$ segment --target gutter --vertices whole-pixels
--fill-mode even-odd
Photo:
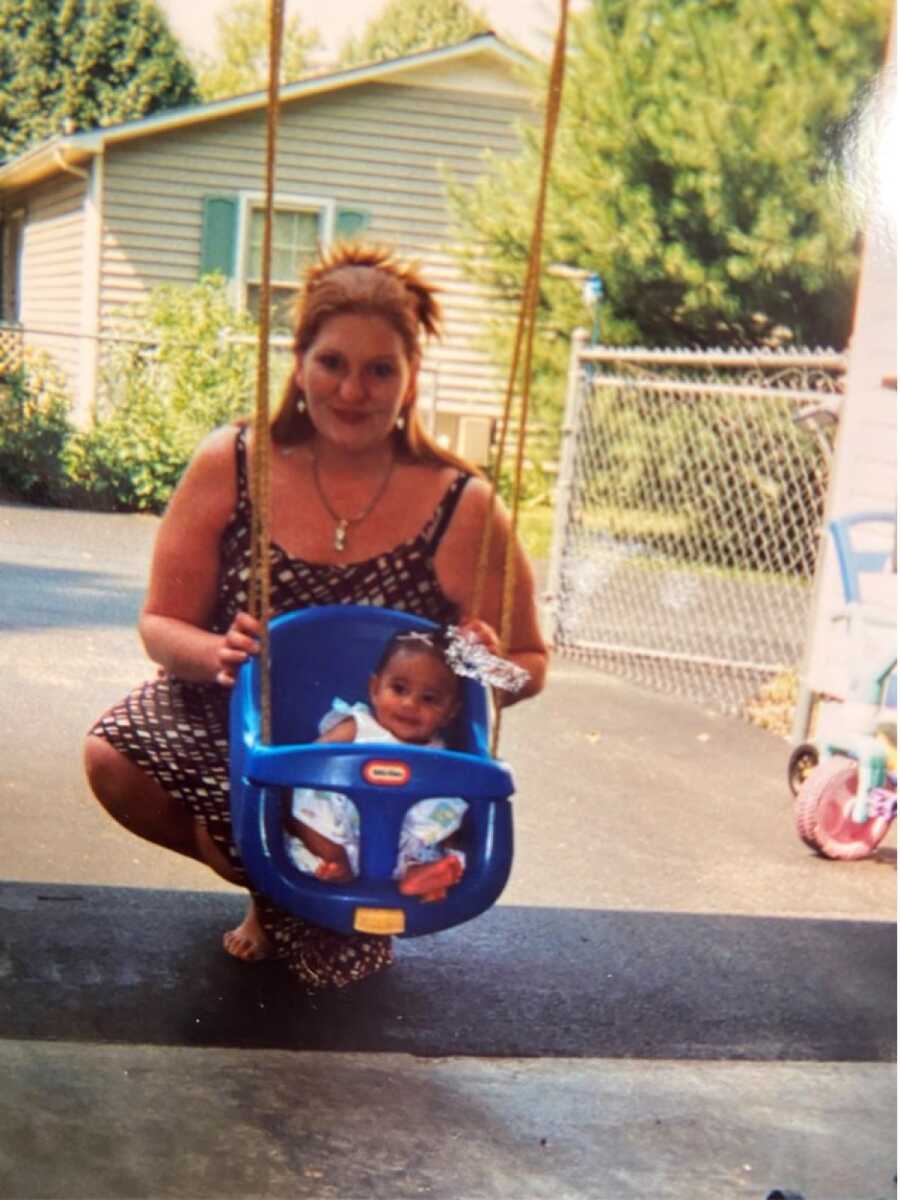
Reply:
[[[53,162],[58,166],[61,171],[74,175],[84,180],[91,178],[89,172],[66,161],[61,146],[56,146],[53,151]]]
[[[77,168],[70,158],[78,158],[81,162],[103,152],[103,138],[94,134],[82,134],[69,138],[56,138],[35,148],[6,164],[0,164],[0,193],[36,183],[60,170],[81,176],[83,168]]]

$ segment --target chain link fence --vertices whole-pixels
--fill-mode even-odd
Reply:
[[[741,715],[763,684],[801,663],[845,360],[832,352],[663,352],[590,348],[576,335],[571,360],[553,545],[548,579],[552,642],[557,653],[576,657],[655,689],[681,695],[724,714]]]

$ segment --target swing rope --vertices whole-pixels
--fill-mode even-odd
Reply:
[[[511,532],[506,544],[499,636],[503,650],[508,646],[511,632],[516,580],[516,537],[525,448],[547,192],[555,137],[561,106],[565,61],[568,0],[560,0],[560,15],[549,76],[541,167],[525,278],[504,402],[500,433],[492,465],[492,480],[488,511],[482,532],[473,588],[472,612],[477,615],[483,605],[500,473],[503,462],[516,385],[522,361],[522,386],[510,516]],[[262,742],[271,743],[271,677],[269,639],[270,601],[270,517],[269,348],[272,239],[277,124],[279,112],[279,81],[284,19],[284,0],[269,0],[269,63],[264,220],[261,270],[252,493],[250,589],[249,611],[260,621],[260,705]],[[496,756],[500,727],[500,712],[496,712],[493,727],[491,752]]]
[[[272,242],[277,126],[279,111],[279,80],[284,18],[284,0],[269,0],[269,64],[263,241],[261,253],[262,260],[253,455],[250,586],[249,609],[260,622],[260,692],[261,740],[269,745],[272,735],[271,668],[269,625],[271,615],[270,594],[270,547],[271,537],[269,395],[269,353]]]
[[[564,76],[568,9],[568,0],[560,0],[560,13],[548,83],[541,165],[525,279],[506,390],[500,431],[492,465],[492,478],[489,506],[482,532],[474,584],[472,611],[477,615],[482,609],[493,531],[493,521],[515,390],[524,345],[520,407],[510,511],[510,531],[505,550],[499,636],[503,652],[508,646],[511,633],[516,581],[516,540],[530,398],[533,348],[540,280],[546,201],[554,145],[561,107]],[[499,740],[502,708],[495,711],[490,752],[496,756]]]

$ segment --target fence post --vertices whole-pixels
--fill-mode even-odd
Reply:
[[[581,372],[581,356],[589,341],[589,331],[580,328],[573,331],[567,380],[566,402],[561,430],[559,466],[555,499],[554,520],[547,584],[544,596],[545,618],[549,628],[548,639],[553,646],[557,636],[560,611],[560,594],[563,552],[569,518],[575,474],[576,433],[581,400],[580,376]]]

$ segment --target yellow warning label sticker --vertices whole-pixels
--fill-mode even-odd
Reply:
[[[396,909],[361,907],[357,907],[354,916],[354,929],[359,932],[378,934],[402,934],[405,930],[405,914],[402,909]]]

